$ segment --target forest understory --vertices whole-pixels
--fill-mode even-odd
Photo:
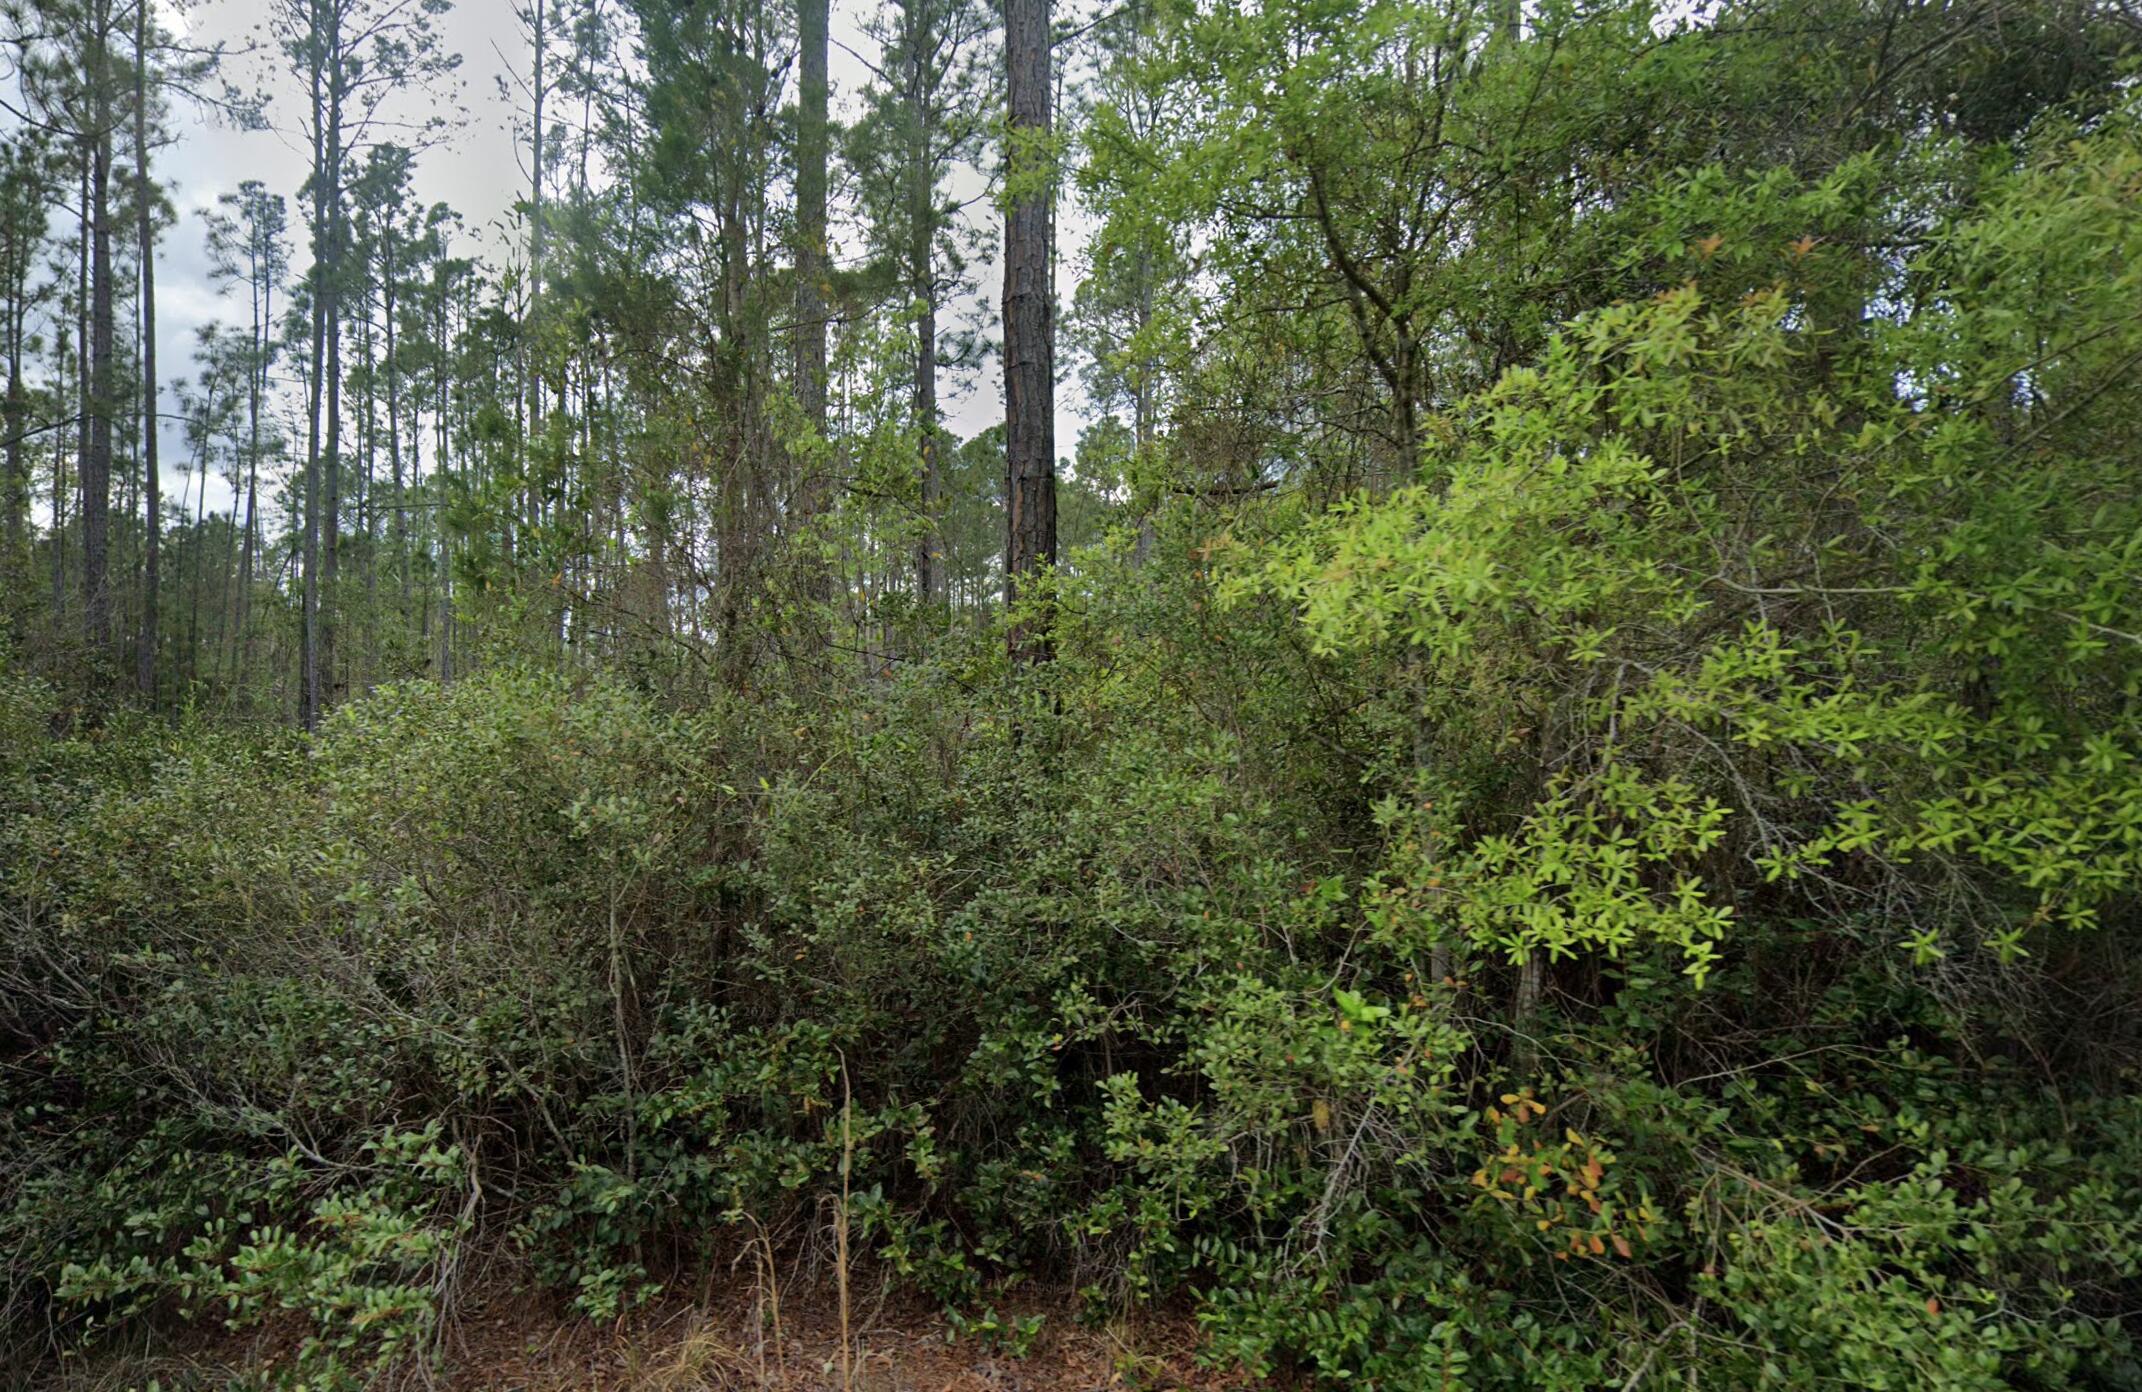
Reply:
[[[0,15],[0,1223],[0,1389],[117,1392],[767,1388],[2142,1392],[2142,17],[2128,0],[1144,0],[1069,8],[1042,0],[541,0],[457,12],[444,0],[25,0]],[[518,162],[509,207],[462,212],[418,194],[473,121]],[[304,166],[281,183],[203,164],[204,121]],[[460,24],[493,24],[494,104],[463,118]]]

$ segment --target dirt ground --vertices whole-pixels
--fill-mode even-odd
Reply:
[[[1199,1330],[1182,1313],[1142,1312],[1097,1325],[1081,1323],[1069,1298],[1030,1297],[997,1305],[1008,1316],[1044,1316],[1040,1331],[1022,1357],[971,1336],[950,1340],[943,1316],[923,1304],[860,1297],[853,1303],[845,1361],[838,1299],[832,1291],[791,1293],[775,1312],[751,1287],[666,1300],[612,1327],[564,1315],[554,1297],[512,1288],[493,1288],[464,1298],[444,1345],[444,1367],[434,1375],[415,1370],[399,1378],[393,1392],[1118,1392],[1229,1392],[1266,1386],[1239,1373],[1198,1367]],[[271,1326],[152,1356],[109,1349],[103,1357],[75,1361],[45,1385],[59,1392],[121,1392],[149,1387],[216,1388],[241,1369],[257,1375],[292,1360],[301,1331]]]
[[[1105,1389],[1213,1392],[1254,1386],[1243,1377],[1196,1366],[1197,1326],[1181,1315],[1146,1314],[1096,1327],[1079,1324],[1069,1302],[1027,1301],[1004,1309],[1007,1314],[1043,1315],[1042,1329],[1022,1358],[971,1337],[951,1341],[943,1318],[925,1307],[897,1304],[855,1313],[844,1366],[837,1300],[815,1295],[789,1300],[780,1311],[777,1340],[772,1312],[754,1296],[679,1303],[643,1314],[624,1329],[606,1330],[580,1321],[568,1326],[531,1321],[524,1301],[502,1297],[489,1308],[465,1311],[447,1392],[699,1392],[704,1389],[801,1392],[1101,1392]]]

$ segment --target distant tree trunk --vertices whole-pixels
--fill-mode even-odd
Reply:
[[[828,251],[828,88],[829,0],[799,0],[798,17],[800,98],[796,170],[797,228],[795,304],[796,327],[793,390],[807,420],[822,437],[826,428],[827,372],[827,326],[824,296]],[[806,463],[807,476],[799,480],[800,511],[807,522],[825,510],[829,503],[823,464]],[[826,599],[830,588],[827,567],[814,561],[805,583],[813,599]]]
[[[383,234],[383,263],[382,274],[387,396],[388,448],[393,496],[392,541],[397,575],[397,625],[406,626],[410,599],[410,575],[407,557],[405,481],[401,445],[401,405],[396,330],[396,268],[393,239],[394,231],[391,223]]]
[[[340,195],[338,188],[327,212],[331,259],[325,278],[327,304],[324,323],[326,361],[321,385],[326,397],[322,468],[323,478],[321,556],[322,588],[319,633],[323,701],[331,704],[340,685],[338,676],[340,601],[338,586],[341,513],[341,473],[340,460],[342,391],[340,289],[342,237]],[[339,168],[339,139],[329,142],[335,167]]]
[[[242,687],[250,675],[250,605],[257,544],[257,486],[261,439],[260,415],[267,374],[267,336],[272,319],[272,284],[257,252],[251,258],[251,272],[254,288],[252,358],[249,364],[247,473],[244,532],[239,570],[234,663],[238,684]]]
[[[185,654],[185,672],[190,680],[198,677],[199,623],[202,571],[205,558],[205,509],[206,475],[210,462],[209,436],[205,430],[196,460],[198,481],[192,544],[181,560],[188,577],[188,633]],[[204,415],[207,420],[214,420],[214,382],[204,386],[205,402]],[[185,500],[182,493],[181,518],[185,516]]]
[[[51,489],[52,518],[50,582],[53,614],[56,622],[63,622],[66,614],[67,581],[66,576],[66,531],[68,520],[69,481],[63,435],[55,440]],[[56,352],[53,374],[63,412],[72,407],[79,415],[79,399],[66,389],[69,365],[63,352]],[[79,455],[77,450],[77,485]]]
[[[149,3],[137,0],[135,39],[135,105],[134,120],[140,297],[142,393],[142,464],[144,484],[145,560],[142,624],[136,676],[141,695],[153,702],[156,694],[160,617],[159,613],[161,502],[158,450],[158,384],[156,358],[155,243],[151,177],[149,172],[147,54]]]
[[[529,272],[518,354],[522,368],[521,391],[525,393],[525,424],[522,430],[525,498],[531,550],[539,548],[545,516],[546,480],[538,476],[536,442],[546,417],[547,352],[542,341],[541,306],[546,247],[544,196],[546,68],[546,8],[543,0],[533,0],[531,37],[533,64],[531,147]],[[532,554],[527,559],[558,567],[551,578],[562,587],[564,559]],[[553,629],[562,641],[563,600],[553,608]]]
[[[303,568],[301,615],[299,724],[308,731],[316,727],[320,709],[320,522],[321,424],[326,328],[325,279],[329,254],[326,220],[328,203],[323,58],[316,46],[311,57],[311,86],[314,187],[310,369],[307,408],[308,443],[304,485]]]
[[[111,138],[108,29],[100,19],[94,31],[91,65],[95,87],[93,126],[90,136],[89,257],[90,286],[88,371],[84,408],[88,419],[87,445],[80,468],[85,631],[92,648],[108,654],[113,641],[112,608],[108,571],[110,494],[113,451],[112,410],[114,391],[114,296],[110,214]]]
[[[75,307],[74,411],[76,426],[74,491],[78,499],[82,491],[82,471],[88,454],[90,437],[89,272],[91,233],[91,141],[84,139],[81,149]],[[64,528],[66,491],[55,476],[54,614],[64,615],[66,607]],[[74,512],[79,523],[83,511],[78,503]]]
[[[434,475],[440,482],[436,502],[444,503],[444,485],[451,475],[450,434],[451,406],[449,356],[451,340],[451,282],[443,268],[439,275],[435,332],[440,359],[436,382]],[[439,597],[437,679],[442,686],[450,684],[453,676],[453,585],[450,541],[442,512],[435,506],[433,532],[438,554],[436,568]]]
[[[935,236],[934,166],[932,161],[926,67],[935,46],[927,29],[932,10],[927,2],[912,6],[910,22],[919,28],[908,40],[908,185],[910,246],[908,250],[910,294],[918,309],[914,390],[914,407],[920,454],[920,505],[923,527],[917,555],[917,593],[919,602],[928,606],[941,597],[943,585],[939,510],[942,487],[938,432],[936,292],[933,259]]]
[[[542,275],[545,234],[543,215],[544,183],[544,127],[546,32],[544,0],[534,0],[532,45],[534,66],[531,181],[531,287],[539,287]],[[532,289],[532,302],[539,289]]]
[[[24,350],[30,253],[21,243],[21,228],[9,228],[8,242],[10,261],[7,271],[6,302],[6,347],[9,362],[5,401],[5,477],[0,482],[0,506],[5,510],[4,565],[8,568],[5,577],[13,593],[18,562],[28,564],[22,554],[29,495],[29,483],[20,439],[24,428],[24,389],[21,357]]]
[[[1009,518],[1006,560],[1006,603],[1016,603],[1020,577],[1054,564],[1057,552],[1053,403],[1053,289],[1049,283],[1049,152],[1045,149],[1051,126],[1049,0],[1004,0],[1009,124],[1007,170],[1014,189],[1006,223],[1003,305]],[[1045,661],[1053,654],[1045,617],[1032,628],[1014,628],[1010,642],[1014,657],[1029,662]]]
[[[372,675],[377,669],[378,648],[377,581],[374,491],[377,448],[377,361],[370,288],[363,289],[360,309],[357,350],[364,371],[361,406],[355,427],[363,466],[358,481],[358,535],[362,538],[361,555],[365,601],[362,621],[364,628],[364,689],[369,690]]]

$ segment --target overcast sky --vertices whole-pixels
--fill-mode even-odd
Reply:
[[[171,113],[176,144],[159,151],[156,172],[181,219],[162,235],[157,257],[159,367],[163,382],[162,410],[176,412],[173,379],[193,376],[196,333],[211,320],[240,324],[248,306],[237,293],[221,297],[209,274],[205,215],[246,179],[258,179],[290,201],[294,269],[301,273],[307,260],[298,191],[308,171],[309,153],[300,128],[303,94],[266,33],[266,0],[197,0],[182,18],[157,0],[166,22],[198,42],[224,42],[229,76],[268,95],[267,130],[237,130],[189,107]],[[527,189],[527,151],[514,126],[531,52],[511,0],[459,0],[440,24],[445,47],[463,60],[453,91],[426,98],[411,93],[402,114],[420,114],[418,107],[466,111],[449,137],[421,157],[414,182],[421,203],[444,202],[461,214],[469,237],[494,252],[518,232],[509,226],[512,205]],[[836,119],[851,109],[869,74],[848,51],[873,52],[861,24],[876,7],[861,0],[834,0],[830,69]],[[946,373],[941,388],[948,424],[964,437],[1002,418],[1001,376],[994,361],[986,372],[963,384]],[[161,462],[167,496],[179,498],[188,457],[177,422],[165,421]],[[1059,386],[1058,453],[1070,456],[1082,421],[1075,378]],[[1066,304],[1075,286],[1076,212],[1064,211],[1059,289]],[[1001,281],[994,258],[973,268],[992,336]],[[971,173],[954,181],[954,193],[972,199],[982,193],[980,178]],[[228,490],[212,477],[207,502],[211,511],[229,508]],[[993,223],[999,214],[982,198],[967,211],[970,218]],[[963,306],[945,320],[960,322]],[[500,96],[503,75],[510,97]]]

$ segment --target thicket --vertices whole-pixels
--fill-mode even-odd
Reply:
[[[1176,396],[1172,429],[1128,454],[1103,539],[1068,556],[1045,597],[1054,660],[1014,663],[1000,610],[945,624],[921,604],[885,608],[886,661],[820,660],[824,613],[769,601],[759,620],[791,640],[740,681],[682,637],[600,665],[546,648],[496,606],[457,680],[385,683],[302,734],[100,704],[21,657],[0,665],[0,1317],[18,1367],[123,1332],[295,1321],[308,1335],[289,1386],[365,1387],[429,1365],[478,1269],[524,1272],[586,1320],[621,1321],[748,1243],[824,1272],[838,1225],[862,1281],[926,1292],[967,1333],[1018,1348],[1034,1331],[1004,1305],[1020,1281],[1068,1287],[1096,1317],[1134,1300],[1192,1304],[1215,1363],[1371,1388],[2142,1387],[2142,485],[2142,108],[2098,21],[2052,14],[1946,35],[1945,67],[1886,72],[1887,126],[1721,149],[1696,96],[1855,91],[1862,53],[1728,23],[1660,40],[1647,13],[1541,19],[1537,45],[1490,46],[1442,126],[1475,233],[1409,301],[1332,255],[1395,153],[1379,120],[1351,165],[1322,163],[1343,103],[1386,116],[1412,92],[1344,51],[1394,42],[1319,13],[1328,48],[1244,15],[1171,15],[1134,66],[1151,91],[1204,94],[1164,152],[1095,117],[1094,195],[1122,252],[1170,199],[1224,228],[1248,195],[1296,177],[1314,217],[1212,251],[1202,284],[1230,309],[1300,290],[1292,265],[1322,266],[1339,297],[1252,330],[1155,314],[1113,363],[1159,363]],[[1280,431],[1247,405],[1287,370],[1296,406],[1388,409],[1399,446]],[[1537,180],[1540,160],[1581,167],[1550,218]]]

